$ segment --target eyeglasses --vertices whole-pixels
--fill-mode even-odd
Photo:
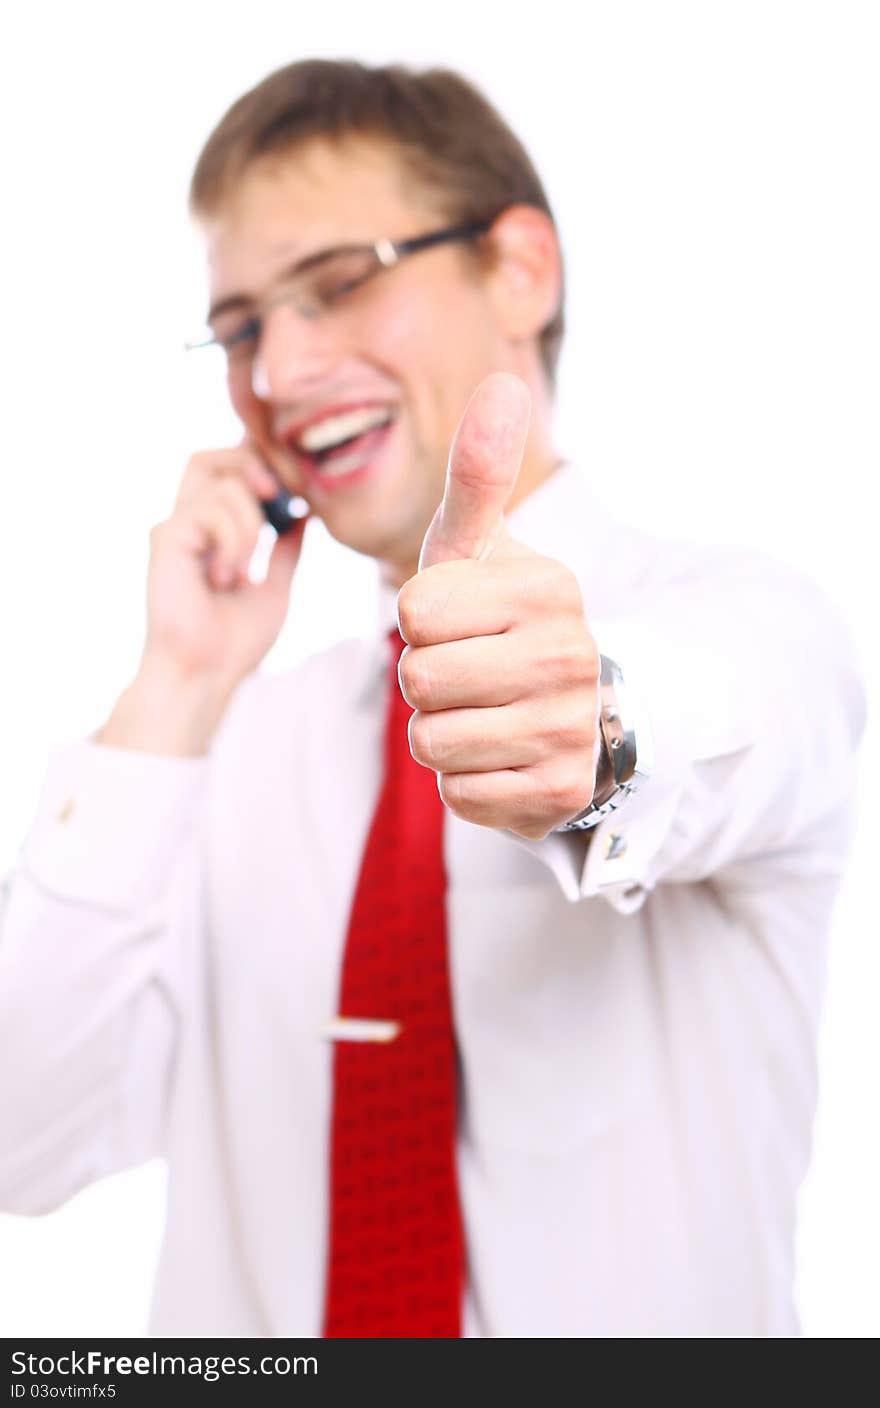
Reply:
[[[239,306],[245,300],[235,299],[235,309],[221,302],[209,315],[211,337],[185,344],[187,352],[219,345],[230,361],[249,360],[254,354],[261,332],[262,319],[268,309],[292,302],[304,318],[314,320],[324,317],[375,276],[394,267],[408,256],[441,244],[471,239],[490,228],[493,218],[454,226],[400,241],[381,238],[372,244],[341,246],[311,255],[294,266],[256,312]]]

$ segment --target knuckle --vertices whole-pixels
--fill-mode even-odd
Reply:
[[[572,727],[572,745],[575,749],[592,751],[597,733],[597,726],[595,701],[592,695],[583,696],[578,693],[576,705],[576,711]]]
[[[448,613],[451,606],[473,594],[474,588],[473,574],[456,570],[448,573],[447,568],[468,568],[474,565],[457,562],[437,564],[427,568],[409,579],[398,592],[398,618],[401,634],[411,645],[429,645],[442,639],[448,619]]]
[[[550,720],[546,721],[543,732],[545,741],[552,752],[568,752],[585,750],[591,747],[595,734],[594,725],[586,707],[578,701],[576,707],[569,709]]]
[[[421,594],[416,583],[416,579],[412,578],[402,586],[398,594],[397,602],[398,620],[400,632],[404,639],[411,643],[419,637],[419,627],[423,613],[421,599]]]
[[[594,684],[598,676],[598,667],[588,640],[581,633],[557,640],[545,664],[549,675],[554,681],[566,687]]]
[[[574,572],[564,564],[554,559],[548,559],[548,571],[547,575],[548,587],[552,593],[554,600],[560,607],[580,613],[583,608],[583,598],[578,580]]]
[[[582,592],[576,575],[564,564],[552,558],[540,557],[530,563],[524,584],[526,595],[542,613],[547,613],[549,609],[567,616],[573,615],[582,619],[584,607]]]
[[[461,816],[462,808],[466,806],[466,800],[460,775],[440,773],[438,777],[438,786],[441,798],[446,806],[456,814]]]
[[[433,695],[432,690],[431,673],[424,659],[422,652],[414,651],[408,646],[401,657],[399,672],[401,686],[405,699],[416,709],[425,709],[430,707]]]
[[[467,775],[438,773],[438,785],[441,798],[448,809],[458,818],[476,824],[487,825],[486,805],[472,792]]]
[[[433,766],[433,753],[431,741],[431,727],[430,718],[416,710],[409,722],[409,743],[411,753],[416,762],[426,766]]]
[[[526,602],[541,614],[546,608],[550,576],[548,559],[537,558],[526,565],[519,580],[519,591]]]
[[[543,620],[551,615],[580,615],[583,611],[583,602],[576,576],[563,564],[552,559],[536,556],[523,563],[517,563],[517,597],[527,610]]]

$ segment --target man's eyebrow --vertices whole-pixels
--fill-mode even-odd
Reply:
[[[212,304],[208,312],[206,320],[209,324],[217,317],[226,312],[241,310],[254,307],[258,300],[251,295],[239,292],[226,295]],[[282,269],[276,278],[289,278],[300,269],[305,261],[299,260]]]
[[[232,294],[212,304],[206,316],[206,323],[211,324],[215,318],[224,313],[253,306],[254,300],[245,294]]]
[[[276,274],[273,282],[290,278],[326,258],[341,251],[364,247],[363,243],[347,243],[317,250],[285,267]],[[215,318],[226,312],[248,309],[254,307],[258,300],[252,296],[244,293],[235,293],[223,297],[212,304],[206,316],[206,321],[209,325]]]

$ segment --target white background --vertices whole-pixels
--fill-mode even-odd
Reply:
[[[880,222],[878,206],[878,7],[869,3],[571,3],[411,5],[163,4],[141,7],[81,3],[22,6],[0,45],[4,201],[2,358],[4,486],[0,524],[0,594],[4,664],[0,872],[12,864],[33,811],[49,747],[97,727],[134,670],[142,644],[148,526],[166,514],[189,452],[239,438],[219,388],[186,366],[180,347],[204,311],[201,260],[185,219],[186,184],[199,147],[226,106],[273,67],[309,55],[450,64],[479,82],[521,134],[544,176],[562,233],[569,282],[569,328],[559,400],[559,448],[586,466],[598,490],[647,526],[760,546],[812,574],[843,607],[861,650],[873,712],[880,666],[874,621]],[[880,1333],[876,1270],[880,1257],[880,1137],[876,872],[878,740],[872,712],[864,748],[859,836],[837,908],[821,1058],[822,1094],[813,1167],[803,1194],[798,1292],[806,1334],[863,1337]],[[142,1334],[162,1214],[163,1170],[157,1164],[102,1182],[44,1219],[0,1218],[0,1334]],[[289,622],[265,667],[275,670],[365,622],[372,569],[315,531],[296,584]]]

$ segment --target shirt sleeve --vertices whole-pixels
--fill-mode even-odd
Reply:
[[[862,667],[851,636],[836,606],[815,583],[764,554],[745,552],[692,568],[656,592],[629,616],[590,623],[600,650],[619,663],[629,694],[637,692],[651,733],[652,774],[616,811],[587,833],[553,834],[539,841],[514,838],[545,863],[570,902],[599,896],[624,915],[638,910],[656,884],[699,882],[731,865],[794,847],[822,818],[836,816],[856,794],[858,746],[864,730],[866,709]]]
[[[58,747],[51,754],[32,823],[16,860],[0,886],[0,1019],[5,1057],[0,1068],[0,1206],[11,1212],[38,1213],[56,1206],[88,1183],[162,1152],[167,1092],[186,987],[184,955],[173,939],[198,923],[195,911],[187,914],[183,879],[189,875],[209,759],[167,758],[111,747],[88,738]]]

